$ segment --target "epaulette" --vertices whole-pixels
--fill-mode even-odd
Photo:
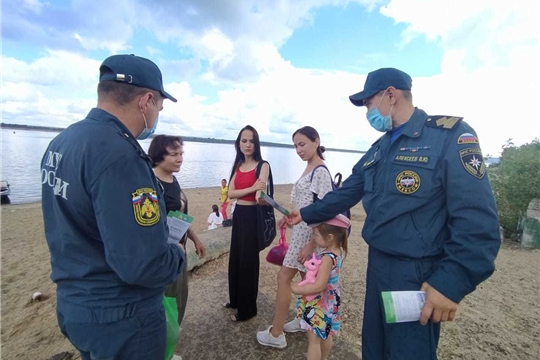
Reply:
[[[425,123],[426,126],[431,127],[443,129],[452,129],[458,125],[462,121],[463,117],[459,117],[442,115],[434,115],[428,117]]]

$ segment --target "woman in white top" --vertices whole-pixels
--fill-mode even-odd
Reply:
[[[268,329],[257,333],[257,340],[262,345],[280,348],[286,347],[286,340],[283,331],[290,332],[303,331],[300,326],[300,320],[297,318],[285,324],[291,300],[291,282],[298,271],[304,279],[307,269],[302,265],[316,249],[316,244],[312,236],[313,230],[304,221],[293,227],[292,236],[288,251],[284,259],[283,264],[278,274],[278,286],[273,323]],[[320,145],[319,133],[312,127],[306,126],[297,130],[293,135],[293,140],[296,151],[300,158],[307,163],[305,170],[293,187],[291,198],[294,208],[299,209],[310,205],[317,199],[322,199],[325,194],[332,190],[332,181],[330,173],[325,166],[323,154],[325,148]],[[283,217],[280,222],[279,226],[285,226],[287,218]]]
[[[217,205],[212,205],[212,209],[213,211],[209,216],[207,221],[208,229],[209,230],[216,229],[217,227],[222,225],[223,220],[223,216],[219,211],[219,209]]]

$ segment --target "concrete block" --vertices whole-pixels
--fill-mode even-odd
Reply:
[[[188,257],[188,271],[191,271],[195,267],[200,266],[209,261],[213,260],[230,251],[230,244],[232,227],[219,227],[219,228],[198,233],[197,235],[206,248],[206,256],[200,260],[196,252],[192,241],[188,239],[187,249]]]

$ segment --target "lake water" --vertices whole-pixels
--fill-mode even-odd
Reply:
[[[39,201],[41,197],[40,164],[42,156],[49,143],[58,133],[52,132],[21,130],[1,129],[2,134],[1,173],[2,179],[8,180],[11,186],[11,193],[10,198],[12,203],[25,203]],[[175,175],[183,188],[190,188],[220,186],[221,178],[229,178],[231,168],[235,155],[234,145],[196,142],[184,142],[184,160],[180,173]],[[297,155],[293,148],[265,147],[261,149],[263,158],[271,164],[275,184],[290,184],[295,182],[302,173],[306,165]],[[344,179],[350,175],[353,167],[363,154],[334,151],[327,151],[325,155],[327,164],[332,173],[340,172]],[[147,150],[151,140],[140,141],[142,148]]]

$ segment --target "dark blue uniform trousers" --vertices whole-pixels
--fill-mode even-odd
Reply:
[[[440,324],[435,324],[430,321],[424,327],[418,321],[414,322],[387,324],[385,321],[383,304],[381,295],[381,291],[411,291],[420,290],[422,283],[428,279],[436,267],[437,259],[425,259],[420,260],[397,258],[383,253],[370,246],[369,249],[366,288],[362,334],[362,360],[380,360],[384,359],[401,360],[434,360],[438,358],[436,353],[440,330]]]
[[[165,355],[166,339],[166,321],[163,306],[157,309],[150,309],[147,313],[139,308],[136,315],[130,313],[134,311],[131,306],[95,308],[86,307],[59,301],[57,307],[57,313],[59,325],[62,332],[79,351],[83,360],[163,360]]]

